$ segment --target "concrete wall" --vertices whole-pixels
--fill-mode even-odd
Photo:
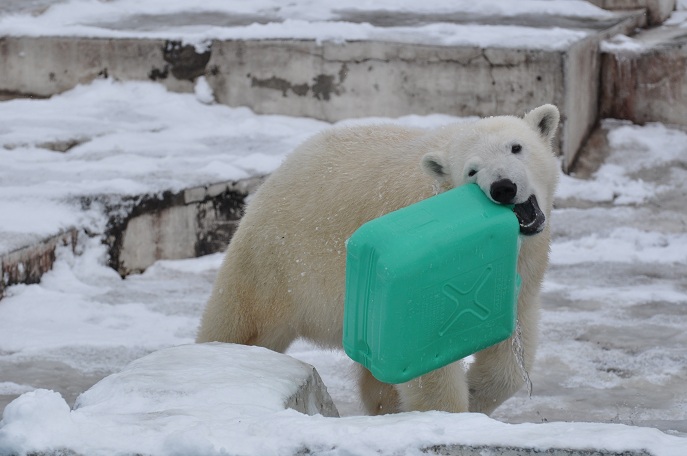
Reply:
[[[181,46],[178,42],[161,40],[117,39],[66,37],[12,37],[0,37],[0,92],[19,95],[48,96],[68,90],[79,84],[87,83],[97,78],[111,77],[120,80],[153,80],[163,84],[173,91],[188,92],[193,90],[193,79],[203,73],[210,53],[196,54],[191,46]]]
[[[410,114],[442,113],[460,116],[488,116],[504,114],[521,114],[542,104],[553,103],[560,107],[563,121],[557,147],[563,155],[565,163],[570,163],[596,120],[599,70],[597,40],[589,38],[563,51],[500,49],[484,49],[467,47],[410,46],[392,43],[372,42],[356,42],[340,45],[333,43],[317,44],[311,41],[226,41],[213,44],[213,54],[209,63],[209,81],[219,102],[232,106],[249,106],[258,112],[312,117],[330,121],[363,116],[395,117]]]
[[[648,25],[657,25],[663,23],[675,9],[676,5],[676,0],[587,0],[590,2],[602,8],[610,10],[635,10],[642,9],[646,10]]]
[[[55,251],[58,246],[68,246],[73,249],[76,245],[78,233],[76,229],[71,229],[46,238],[25,247],[0,255],[0,298],[2,298],[5,288],[11,285],[22,283],[27,284],[40,282],[41,276],[51,269],[55,261]]]
[[[643,23],[642,13],[627,16],[563,50],[540,50],[412,45],[371,41],[349,42],[344,45],[328,42],[318,44],[313,41],[276,40],[256,41],[226,41],[213,43],[207,76],[219,102],[232,106],[249,106],[257,112],[313,117],[329,121],[365,116],[382,116],[393,117],[411,114],[442,113],[459,116],[489,116],[505,114],[522,114],[544,103],[555,103],[561,111],[562,123],[557,148],[563,156],[563,168],[567,170],[598,119],[600,67],[598,46],[600,41],[618,33],[627,33]]]
[[[456,115],[489,115],[518,112],[552,100],[563,84],[561,54],[556,52],[408,45],[378,42],[349,42],[344,45],[327,42],[274,40],[270,41],[229,41],[214,43],[208,80],[215,89],[218,101],[233,106],[250,105],[258,112],[312,117],[332,121],[361,116],[398,116],[411,113],[422,114],[438,112]]]
[[[645,32],[636,37],[637,41],[645,45],[646,49],[641,52],[622,51],[608,52],[602,54],[602,90],[600,116],[605,117],[630,120],[636,123],[641,124],[652,121],[687,126],[687,32],[683,29],[666,27]]]
[[[110,77],[120,80],[151,80],[159,82],[174,91],[192,91],[195,78],[205,74],[219,102],[232,106],[247,106],[260,113],[311,117],[331,121],[354,117],[441,113],[459,116],[488,116],[506,114],[522,114],[544,103],[555,103],[561,111],[563,121],[557,147],[563,155],[566,170],[597,119],[598,82],[599,78],[598,42],[614,34],[627,32],[642,24],[643,16],[639,13],[616,17],[612,20],[588,24],[589,37],[561,50],[433,46],[373,41],[338,43],[289,40],[216,41],[205,52],[173,41],[60,37],[5,37],[0,40],[0,93],[48,96],[100,77]]]
[[[176,194],[168,193],[159,196],[145,196],[132,200],[106,205],[111,216],[105,238],[110,250],[110,265],[123,276],[143,271],[159,259],[179,259],[195,257],[224,250],[237,227],[241,217],[246,198],[262,181],[261,177],[242,181],[222,183],[189,189]]]

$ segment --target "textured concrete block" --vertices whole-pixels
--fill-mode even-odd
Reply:
[[[191,258],[195,256],[195,251],[194,247],[198,225],[196,218],[196,209],[192,204],[182,206],[173,206],[154,213],[144,213],[129,220],[125,229],[119,259],[120,267],[126,271],[140,272],[159,259],[176,259]]]
[[[601,117],[605,117],[630,120],[639,124],[652,121],[687,126],[687,35],[684,28],[674,27],[663,27],[642,32],[634,37],[636,48],[621,48],[602,53],[602,64]]]
[[[675,10],[676,4],[676,0],[587,0],[602,8],[610,10],[627,10],[646,9],[647,19],[649,25],[657,25],[663,23],[671,14]]]
[[[562,119],[558,148],[563,156],[563,165],[566,170],[597,120],[600,65],[598,47],[600,41],[617,33],[627,33],[643,22],[643,15],[636,13],[619,16],[612,21],[598,24],[587,36],[561,49],[525,49],[422,45],[374,41],[359,41],[343,43],[287,40],[223,41],[213,43],[207,77],[218,101],[231,106],[248,106],[257,112],[312,117],[333,122],[352,117],[375,116],[395,117],[410,114],[442,113],[460,116],[489,116],[505,114],[521,114],[544,103],[555,103],[561,111]]]
[[[5,288],[11,285],[22,283],[28,284],[40,282],[41,277],[52,268],[55,261],[55,249],[60,245],[76,247],[78,233],[76,229],[71,229],[10,252],[0,254],[0,299],[2,296]]]
[[[258,177],[235,182],[216,183],[207,186],[190,188],[177,193],[167,192],[161,195],[144,195],[131,200],[107,203],[110,220],[105,237],[110,249],[110,266],[117,270],[122,276],[143,271],[159,259],[183,259],[223,251],[237,228],[247,196],[259,186],[263,179]]]
[[[193,80],[204,73],[206,64],[210,56],[209,51],[200,54],[191,46],[182,46],[179,42],[162,40],[89,38],[75,37],[29,37],[7,36],[0,39],[0,92],[19,95],[48,96],[68,90],[79,84],[85,84],[97,78],[111,77],[120,80],[152,80],[162,83],[171,90],[190,93],[193,89]]]
[[[596,121],[599,71],[598,41],[618,33],[627,33],[643,23],[643,13],[624,13],[613,17],[584,20],[545,16],[547,25],[587,32],[587,36],[569,44],[551,47],[548,43],[521,49],[509,47],[444,46],[385,41],[316,42],[312,40],[215,41],[204,51],[172,40],[59,37],[3,37],[0,43],[0,94],[48,96],[100,77],[112,77],[119,80],[155,80],[175,91],[193,91],[193,80],[205,74],[218,101],[233,106],[247,106],[260,113],[311,117],[331,121],[354,117],[441,113],[462,116],[489,116],[503,114],[521,114],[544,103],[556,103],[562,111],[562,122],[559,146],[566,169]],[[458,22],[473,19],[483,24],[541,26],[542,17],[494,18],[450,17],[450,21]],[[373,14],[369,17],[352,17],[348,19],[391,25],[416,20],[399,14],[383,18]],[[426,21],[441,22],[445,18],[425,17]]]

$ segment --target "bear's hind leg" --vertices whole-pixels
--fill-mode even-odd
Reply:
[[[261,346],[277,352],[284,352],[298,335],[289,325],[259,318],[247,309],[239,306],[217,301],[211,297],[202,320],[196,340],[197,343],[210,342],[219,342]],[[220,312],[215,308],[221,308]]]
[[[278,327],[273,327],[260,330],[255,333],[243,344],[250,345],[261,346],[276,352],[284,353],[295,339],[299,336],[296,333],[287,329]]]

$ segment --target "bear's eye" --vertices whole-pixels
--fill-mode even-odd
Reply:
[[[511,146],[511,152],[514,154],[520,153],[522,149],[522,147],[521,145],[516,143]]]
[[[468,174],[469,178],[470,177],[474,176],[477,172],[476,170],[472,169],[471,169]]]

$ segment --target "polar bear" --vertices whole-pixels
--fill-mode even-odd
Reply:
[[[486,195],[498,204],[513,205],[519,220],[522,241],[517,266],[522,282],[518,303],[518,316],[525,369],[531,369],[536,349],[540,286],[547,267],[550,237],[548,221],[559,172],[551,144],[559,123],[559,110],[553,105],[542,105],[522,117],[498,116],[426,130],[390,125],[336,127],[316,135],[296,149],[255,193],[229,246],[201,322],[197,342],[214,341],[258,345],[283,353],[294,339],[302,337],[325,347],[341,347],[345,278],[345,241],[365,222],[465,183],[477,183]],[[512,339],[478,351],[468,369],[459,361],[397,386],[381,383],[359,365],[362,401],[370,414],[418,410],[468,411],[490,413],[524,384],[521,367],[514,352]]]

